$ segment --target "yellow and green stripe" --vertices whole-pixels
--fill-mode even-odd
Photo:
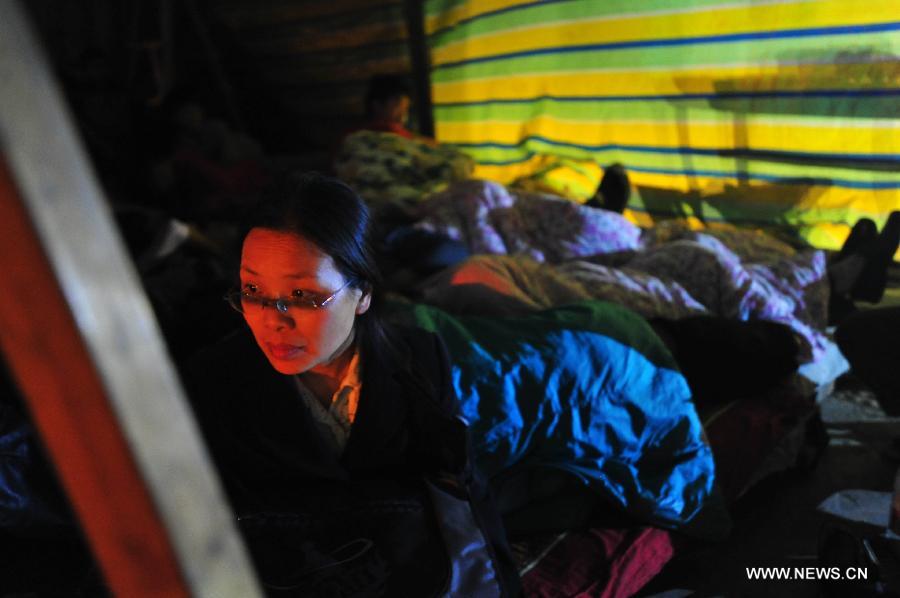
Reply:
[[[431,0],[426,3],[426,29],[432,49],[432,85],[437,137],[470,153],[478,163],[476,174],[506,182],[544,170],[555,159],[626,164],[636,184],[646,186],[635,203],[636,214],[683,213],[677,193],[688,196],[687,204],[707,207],[700,216],[713,220],[790,222],[808,231],[810,239],[833,246],[854,220],[865,215],[882,222],[900,203],[900,0],[878,0],[855,6],[845,0],[642,0],[545,0],[541,2],[514,0]],[[581,189],[589,178],[572,170],[568,177]]]

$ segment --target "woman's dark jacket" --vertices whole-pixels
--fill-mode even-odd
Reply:
[[[482,577],[494,576],[506,595],[518,594],[518,580],[502,527],[484,481],[473,466],[468,432],[452,388],[446,349],[438,336],[421,330],[389,327],[386,331],[390,344],[361,341],[362,387],[359,405],[346,448],[339,458],[329,451],[300,397],[291,376],[282,375],[273,369],[247,329],[234,334],[195,358],[186,381],[195,410],[264,582],[270,566],[273,577],[291,576],[272,562],[297,547],[325,553],[323,562],[334,562],[337,539],[374,537],[392,572],[385,595],[411,595],[411,589],[428,587],[453,558],[460,569],[459,552],[469,554],[472,544],[467,540],[447,541],[447,530],[474,529],[490,559]],[[472,586],[456,588],[456,593],[466,594],[476,590]],[[317,557],[307,554],[297,559],[315,563]],[[409,587],[397,578],[412,579]]]

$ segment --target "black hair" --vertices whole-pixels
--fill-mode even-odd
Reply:
[[[393,347],[385,332],[381,316],[380,294],[382,278],[372,250],[369,211],[365,203],[351,187],[337,179],[313,172],[309,173],[291,173],[275,179],[263,194],[257,208],[250,213],[246,221],[245,235],[253,228],[263,228],[297,235],[310,242],[333,260],[337,269],[352,286],[371,294],[370,308],[355,319],[358,338],[368,359],[378,360]]]
[[[372,115],[375,103],[405,96],[411,96],[411,86],[407,78],[401,75],[382,75],[374,75],[369,81],[367,90],[365,96],[365,109],[368,116]]]

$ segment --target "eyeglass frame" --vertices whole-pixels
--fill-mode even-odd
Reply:
[[[296,307],[310,309],[323,309],[340,293],[352,283],[354,279],[350,279],[330,295],[321,301],[314,299],[311,292],[309,298],[301,297],[296,298],[288,297],[280,297],[272,298],[255,295],[247,295],[243,289],[232,290],[225,294],[223,298],[231,307],[240,313],[247,313],[239,306],[243,303],[242,299],[246,298],[256,303],[263,309],[272,305],[280,314],[287,314],[291,307]]]

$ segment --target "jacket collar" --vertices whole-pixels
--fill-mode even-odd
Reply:
[[[406,424],[409,410],[408,399],[409,388],[406,382],[404,364],[408,358],[407,353],[401,353],[401,359],[392,361],[375,366],[362,355],[363,363],[361,374],[362,390],[355,420],[353,424],[347,445],[341,459],[344,466],[351,470],[365,469],[368,465],[378,463],[383,457],[384,450]]]
[[[361,396],[347,445],[342,455],[338,458],[324,447],[324,443],[315,441],[296,443],[297,434],[309,439],[317,439],[319,433],[312,416],[297,398],[297,390],[292,377],[278,374],[273,369],[250,336],[249,342],[253,344],[253,370],[258,373],[252,377],[260,385],[252,390],[254,408],[257,412],[252,420],[265,423],[265,429],[251,432],[279,445],[308,447],[301,451],[285,456],[293,465],[320,477],[343,480],[349,479],[349,472],[376,467],[390,457],[386,452],[404,427],[408,424],[410,392],[426,392],[409,371],[410,349],[402,339],[396,339],[397,359],[385,360],[376,366],[361,354]]]

